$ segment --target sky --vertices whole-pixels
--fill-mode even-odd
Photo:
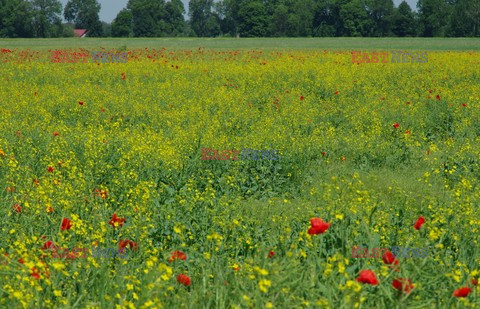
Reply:
[[[106,22],[111,23],[118,13],[121,10],[126,7],[128,0],[96,0],[101,4],[101,9],[99,14],[100,20]],[[405,0],[410,6],[413,10],[416,10],[416,6],[417,0]],[[188,13],[188,0],[182,0],[183,4],[184,2],[185,9]],[[398,7],[402,0],[393,0],[394,4]],[[60,0],[64,8],[68,0]]]

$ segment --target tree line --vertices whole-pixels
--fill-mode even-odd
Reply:
[[[480,0],[418,0],[416,12],[404,1],[396,8],[392,0],[189,0],[189,20],[184,20],[185,8],[181,0],[129,0],[126,7],[120,11],[111,24],[99,21],[99,13],[101,7],[97,0],[69,0],[64,9],[58,0],[0,0],[0,37],[62,37],[73,36],[73,28],[87,29],[90,37],[173,37],[180,36],[215,37],[219,36],[242,37],[390,37],[480,37]],[[62,22],[62,13],[67,23]]]

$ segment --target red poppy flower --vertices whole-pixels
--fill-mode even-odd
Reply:
[[[402,291],[402,290],[407,294],[408,294],[412,291],[414,287],[410,279],[400,278],[393,280],[392,285],[395,289]]]
[[[396,129],[400,127],[399,123],[397,121],[394,125],[393,123],[393,127]]]
[[[190,286],[191,282],[190,277],[187,277],[189,276],[183,274],[179,274],[177,277],[177,281],[182,284],[186,286]]]
[[[274,256],[274,251],[269,251],[268,256],[268,258],[273,258]]]
[[[33,267],[32,270],[31,276],[35,279],[37,280],[40,279],[40,273],[39,275],[38,271],[36,267]]]
[[[115,228],[116,226],[115,222],[116,224],[117,222],[119,226],[122,227],[124,222],[127,220],[125,218],[121,218],[117,217],[118,216],[114,213],[111,220],[109,222],[110,225]]]
[[[344,156],[342,156],[342,161],[346,161],[346,157]]]
[[[432,93],[434,91],[430,89],[429,92],[430,93]]]
[[[56,245],[51,241],[49,240],[43,244],[43,246],[42,250],[52,249],[56,248]]]
[[[63,218],[61,226],[61,230],[64,231],[64,230],[68,230],[72,227],[71,220],[70,220],[67,218]]]
[[[50,206],[47,211],[49,213],[53,213],[53,208]]]
[[[55,131],[53,134],[53,136],[58,136],[59,134],[59,132]]]
[[[453,296],[456,297],[467,297],[471,291],[471,288],[467,287],[463,287],[454,291]]]
[[[414,223],[414,228],[417,230],[419,230],[425,222],[425,218],[422,216],[420,216],[417,220],[415,224]]]
[[[338,95],[339,93],[339,91],[337,91],[336,90],[335,95]]]
[[[304,100],[304,96],[300,96],[300,100],[303,101]]]
[[[123,254],[123,249],[127,247],[127,246],[131,247],[129,248],[136,251],[138,250],[138,244],[130,240],[120,240],[119,243],[119,248]]]
[[[398,265],[399,263],[399,261],[392,252],[388,251],[387,251],[383,254],[382,259],[385,264],[394,265]]]
[[[462,106],[465,107],[468,105],[465,103],[463,103]]]
[[[16,203],[15,203],[12,208],[13,208],[14,211],[18,213],[21,213],[22,211],[22,209],[20,205]]]
[[[438,100],[440,100],[441,99],[439,95],[437,95],[436,98]]]
[[[325,156],[326,154],[326,152],[321,152],[322,156]]]
[[[471,282],[472,285],[477,286],[478,284],[478,280],[474,278],[472,278],[470,282]]]
[[[178,259],[179,260],[186,260],[187,257],[185,253],[181,251],[174,251],[168,261],[171,262],[172,262]]]
[[[357,282],[370,284],[373,285],[377,285],[378,283],[378,281],[373,271],[369,270],[362,270],[360,273],[359,277],[356,280]]]
[[[40,185],[40,180],[39,180],[35,178],[34,180],[33,178],[33,184],[36,186]]]
[[[310,220],[311,226],[309,230],[308,229],[308,234],[312,235],[321,234],[325,232],[329,228],[331,224],[323,221],[321,218],[311,218]]]
[[[412,133],[411,132],[410,130],[406,130],[405,133],[406,134],[408,135]]]
[[[18,259],[18,261],[20,264],[24,264],[24,262],[23,258],[19,258],[21,259]]]
[[[82,106],[84,105],[84,102],[83,101],[79,101],[78,104]]]
[[[47,170],[50,174],[51,173],[54,171],[54,168],[50,166],[49,166]]]

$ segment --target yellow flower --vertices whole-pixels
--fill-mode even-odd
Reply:
[[[267,293],[268,289],[271,285],[271,281],[266,279],[263,279],[258,282],[259,288],[262,292]]]
[[[271,302],[267,302],[265,305],[265,308],[273,308],[274,307],[272,303]]]

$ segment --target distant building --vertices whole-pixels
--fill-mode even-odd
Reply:
[[[83,38],[87,35],[88,31],[89,30],[83,29],[75,29],[74,32],[74,36],[77,37]]]

